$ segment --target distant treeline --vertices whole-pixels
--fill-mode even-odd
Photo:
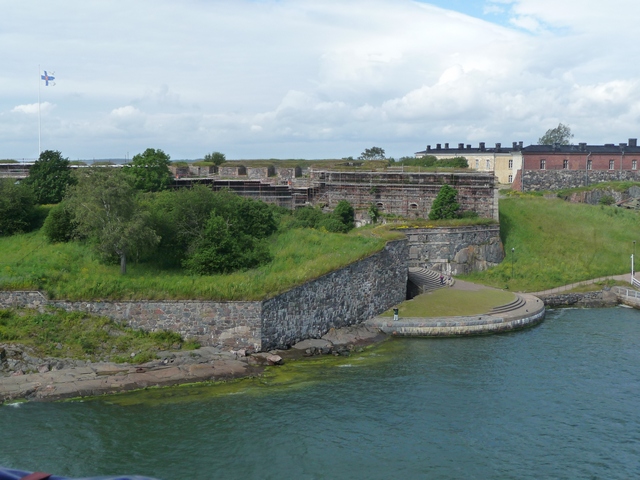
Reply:
[[[411,157],[402,157],[394,163],[399,165],[425,167],[438,167],[461,168],[468,168],[468,160],[464,157],[456,157],[444,159],[437,159],[435,156],[427,155],[419,158]]]

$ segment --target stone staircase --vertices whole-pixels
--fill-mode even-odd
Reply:
[[[519,295],[516,294],[516,299],[511,302],[507,304],[495,307],[490,310],[488,314],[491,315],[499,315],[510,312],[514,311],[524,306],[526,303],[525,299]]]
[[[440,284],[440,273],[436,271],[421,267],[409,267],[408,280],[418,287],[422,293],[431,291],[451,285],[451,280],[449,280],[445,277],[445,284]]]

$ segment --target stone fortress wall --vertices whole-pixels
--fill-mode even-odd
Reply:
[[[106,316],[115,320],[127,323],[130,327],[151,330],[164,329],[177,332],[187,338],[196,340],[204,346],[217,346],[228,349],[250,348],[257,351],[285,347],[307,338],[320,337],[330,329],[361,323],[403,301],[406,297],[408,270],[408,245],[406,239],[387,243],[383,250],[364,259],[311,281],[268,300],[251,302],[177,301],[90,301],[76,302],[48,300],[39,292],[0,292],[0,307],[24,307],[41,309],[48,306]]]

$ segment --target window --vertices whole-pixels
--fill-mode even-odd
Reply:
[[[588,160],[587,163],[587,170],[592,170],[592,160]]]
[[[563,159],[563,169],[568,169],[568,166],[569,162],[566,158],[564,161]]]
[[[613,170],[614,168],[614,160],[609,160],[609,170]]]
[[[511,169],[513,168],[513,161],[511,158],[508,162],[508,168]]]
[[[418,204],[416,203],[410,203],[409,206],[410,209],[413,210],[417,210],[418,208]]]
[[[476,159],[475,162],[475,169],[478,170],[479,168],[479,159]]]
[[[384,204],[379,202],[379,203],[376,204],[376,208],[380,209],[378,210],[383,210],[384,208]]]
[[[632,160],[632,170],[636,170],[637,168],[637,160]]]
[[[486,168],[487,170],[491,170],[490,161],[488,158],[486,161]]]
[[[513,181],[513,175],[509,175],[508,178],[508,183],[512,183]]]
[[[545,159],[541,159],[540,162],[540,169],[542,170],[546,169],[546,161]]]

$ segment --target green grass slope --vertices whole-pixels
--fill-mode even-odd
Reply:
[[[506,254],[505,260],[498,266],[483,272],[478,272],[465,277],[470,280],[497,287],[518,291],[536,291],[608,275],[624,274],[630,272],[630,256],[633,252],[633,240],[640,240],[640,217],[638,212],[607,206],[595,206],[569,203],[559,199],[548,199],[537,197],[507,198],[500,201],[500,214],[501,234]],[[513,277],[512,272],[512,248],[516,249],[513,255]]]
[[[121,300],[147,299],[152,300],[191,299],[214,300],[259,300],[279,293],[381,250],[389,239],[403,236],[397,233],[381,232],[375,235],[371,229],[359,230],[345,235],[306,229],[294,229],[275,236],[271,240],[270,248],[274,258],[272,262],[257,269],[225,275],[197,276],[178,271],[162,270],[130,261],[126,275],[120,275],[118,265],[105,265],[98,262],[92,255],[88,246],[80,242],[48,244],[40,231],[0,238],[0,290],[43,290],[52,298],[72,300],[93,300],[98,299]]]

